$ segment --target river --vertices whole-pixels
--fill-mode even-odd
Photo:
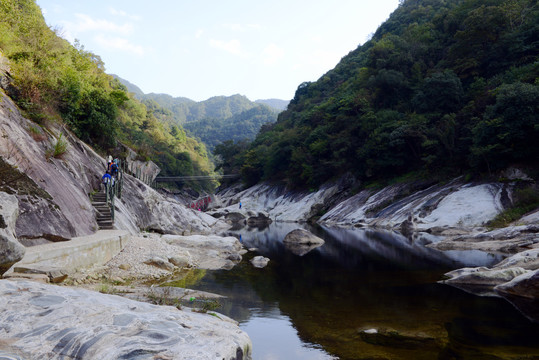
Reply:
[[[501,256],[476,251],[458,252],[442,252],[423,246],[437,238],[427,235],[411,239],[397,233],[362,229],[308,228],[326,241],[324,245],[303,254],[296,249],[287,249],[281,240],[289,231],[305,225],[275,223],[265,230],[243,229],[235,232],[246,248],[257,248],[244,256],[244,260],[231,270],[207,271],[199,281],[190,287],[227,296],[218,311],[238,321],[253,341],[253,360],[298,359],[490,359],[516,357],[539,358],[539,324],[530,321],[509,303],[501,298],[477,296],[438,282],[446,271],[467,266],[489,266],[502,260]],[[271,259],[267,267],[261,269],[253,267],[248,260],[257,254]]]

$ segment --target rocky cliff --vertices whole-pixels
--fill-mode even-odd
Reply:
[[[74,136],[66,129],[53,122],[41,126],[25,118],[8,96],[0,94],[0,194],[11,194],[17,201],[11,216],[14,220],[13,237],[28,245],[46,241],[59,241],[94,233],[98,229],[95,211],[91,203],[89,195],[99,189],[100,179],[106,168],[106,161],[91,148]],[[183,235],[213,233],[228,225],[212,217],[189,209],[179,202],[166,198],[132,176],[126,175],[122,198],[116,202],[116,228],[127,230],[133,233],[143,229],[149,229],[162,233],[178,234]],[[65,152],[55,155],[55,148],[59,142],[64,144]],[[3,209],[7,204],[3,195],[0,205]]]

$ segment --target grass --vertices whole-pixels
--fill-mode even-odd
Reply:
[[[67,150],[67,145],[68,145],[66,141],[62,139],[62,135],[64,135],[61,133],[54,147],[53,157],[57,158],[63,155]]]
[[[56,158],[60,158],[66,153],[68,144],[65,140],[62,139],[62,133],[61,133],[56,143],[53,147],[46,150],[45,155],[48,160],[52,157]]]
[[[181,305],[181,301],[186,295],[186,294],[181,297],[171,297],[171,287],[162,287],[163,291],[159,294],[156,293],[152,287],[146,295],[150,302],[156,305],[166,305],[173,306],[180,310],[182,309]]]
[[[497,215],[494,219],[489,222],[488,227],[491,228],[501,228],[509,226],[509,224],[519,219],[527,213],[539,207],[539,190],[533,186],[530,186],[525,188],[515,190],[514,195],[514,205]]]
[[[44,133],[42,129],[38,126],[34,125],[30,125],[29,129],[28,130],[30,134],[35,141],[39,142],[43,141],[47,139],[47,137]]]

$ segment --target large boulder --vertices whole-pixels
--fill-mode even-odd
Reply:
[[[16,196],[0,192],[0,275],[4,274],[11,266],[22,259],[25,253],[25,248],[17,240],[14,235],[15,224],[18,214],[18,202]]]
[[[194,312],[189,309],[181,310],[171,306],[159,306],[87,290],[39,283],[23,280],[0,280],[0,322],[2,326],[0,341],[3,345],[2,350],[15,354],[25,359],[201,359],[251,359],[252,344],[247,334],[241,330],[236,322],[221,314],[217,316]]]
[[[262,268],[266,267],[270,260],[269,258],[262,256],[256,256],[250,260],[251,264],[255,267],[258,268]]]
[[[324,240],[316,236],[310,232],[304,229],[295,229],[286,235],[283,241],[285,244],[290,243],[296,245],[320,245],[324,244]]]

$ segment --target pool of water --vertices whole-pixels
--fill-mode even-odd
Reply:
[[[397,233],[357,229],[321,228],[308,228],[327,242],[305,253],[296,249],[288,249],[282,241],[288,232],[303,225],[277,223],[264,230],[240,230],[236,234],[247,248],[257,248],[244,256],[244,260],[231,270],[208,271],[192,288],[221,294],[227,297],[217,311],[236,319],[252,339],[254,360],[296,359],[474,359],[539,358],[539,324],[530,321],[504,299],[477,296],[437,282],[449,270],[466,266],[489,266],[502,260],[502,256],[476,252],[441,252],[424,246],[439,239],[432,237],[407,238]],[[271,258],[268,266],[262,269],[255,268],[247,261],[255,255],[261,255]]]

